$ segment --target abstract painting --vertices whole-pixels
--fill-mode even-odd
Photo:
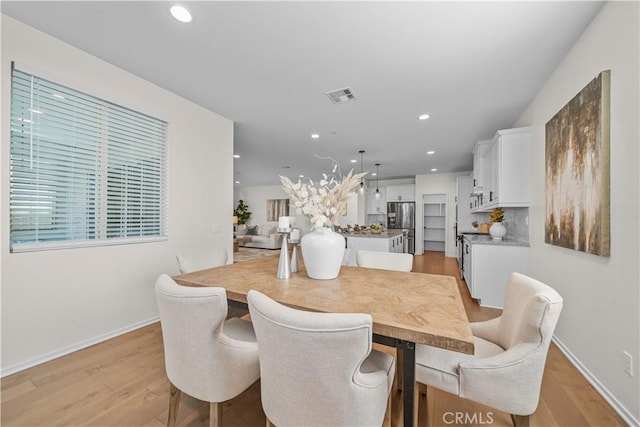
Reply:
[[[267,214],[267,221],[272,222],[278,221],[281,216],[289,216],[289,199],[267,199],[267,206],[266,210]]]
[[[609,139],[610,127],[610,70],[602,72],[595,78],[546,123],[545,133],[546,203],[545,242],[554,245],[602,256],[610,256],[610,143]]]

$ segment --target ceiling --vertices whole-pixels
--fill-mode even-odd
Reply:
[[[375,173],[374,163],[380,163],[379,180],[426,174],[472,170],[472,147],[477,140],[492,138],[496,130],[512,126],[602,6],[603,2],[269,2],[182,2],[195,18],[189,25],[173,20],[168,11],[171,2],[1,1],[2,12],[235,121],[234,173],[237,186],[278,185],[278,175],[318,177],[332,165],[316,156],[329,156],[339,161],[343,172],[361,169],[359,150],[365,150],[363,168]],[[351,88],[357,99],[334,105],[324,93],[347,87]],[[427,121],[416,120],[422,112],[431,115]]]

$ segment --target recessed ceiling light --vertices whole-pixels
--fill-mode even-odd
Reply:
[[[190,13],[185,7],[177,5],[175,5],[170,8],[170,12],[174,18],[181,22],[186,23],[188,23],[192,21],[192,17]]]
[[[356,159],[352,159],[351,158],[350,163],[357,163],[357,160]]]
[[[240,184],[240,181],[235,181],[235,184]]]
[[[375,176],[378,174],[376,173],[375,172],[371,174],[371,176]]]
[[[429,118],[431,116],[428,114],[422,114],[417,117],[418,120],[425,120]]]
[[[427,155],[431,155],[435,154],[435,151],[427,151],[426,155],[427,153]]]
[[[435,172],[439,169],[436,168],[433,168],[432,167],[431,172]]]
[[[314,139],[319,139],[320,137],[320,135],[316,133],[312,133],[314,134],[311,134],[311,138]]]
[[[233,158],[240,158],[240,155],[239,154],[235,154],[234,153]]]
[[[304,178],[304,175],[299,175],[299,178]]]

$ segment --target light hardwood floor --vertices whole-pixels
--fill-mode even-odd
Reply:
[[[166,422],[169,398],[169,386],[164,369],[162,338],[159,324],[153,324],[130,333],[7,377],[1,380],[1,425],[5,427],[20,426],[163,426]],[[536,427],[565,426],[622,426],[626,425],[553,344],[550,349],[544,376],[539,407],[531,419],[531,425]],[[421,399],[419,425],[424,426],[512,426],[509,415],[430,388],[427,401]],[[498,316],[499,311],[479,307],[470,297],[465,284],[459,279],[456,259],[446,258],[440,252],[430,252],[415,258],[414,271],[455,275],[471,322]],[[259,381],[240,396],[224,404],[223,426],[265,426],[265,420],[260,401]],[[178,414],[178,426],[208,426],[208,405],[183,394]],[[393,426],[401,426],[401,394],[395,393],[393,399]],[[429,410],[425,417],[425,402]]]

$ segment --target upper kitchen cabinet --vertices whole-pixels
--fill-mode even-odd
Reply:
[[[375,198],[375,194],[376,188],[367,188],[366,210],[368,215],[377,215],[381,214],[386,216],[386,189],[383,185],[383,187],[378,187],[380,194],[379,200]]]
[[[473,174],[472,193],[477,192],[482,192],[482,187],[484,183],[484,175],[486,170],[486,166],[484,164],[484,156],[485,152],[492,142],[492,140],[486,140],[477,142],[473,150]]]
[[[466,230],[470,230],[475,217],[472,213],[474,206],[474,201],[476,201],[476,197],[471,197],[473,180],[472,176],[460,176],[456,178],[456,218],[457,234],[461,231]]]
[[[398,201],[407,202],[415,201],[415,184],[405,184],[403,185],[388,185],[386,189],[386,202],[396,202]]]
[[[482,212],[483,208],[482,203],[484,195],[483,191],[488,173],[489,175],[488,165],[486,165],[486,158],[485,154],[492,142],[492,140],[486,140],[482,141],[478,141],[474,147],[473,152],[473,173],[471,187],[471,191],[470,206],[471,212]]]
[[[479,197],[480,209],[485,212],[495,207],[530,207],[530,186],[529,182],[530,160],[529,153],[531,127],[518,128],[498,131],[491,143],[484,152],[482,162],[484,168],[482,196]]]

